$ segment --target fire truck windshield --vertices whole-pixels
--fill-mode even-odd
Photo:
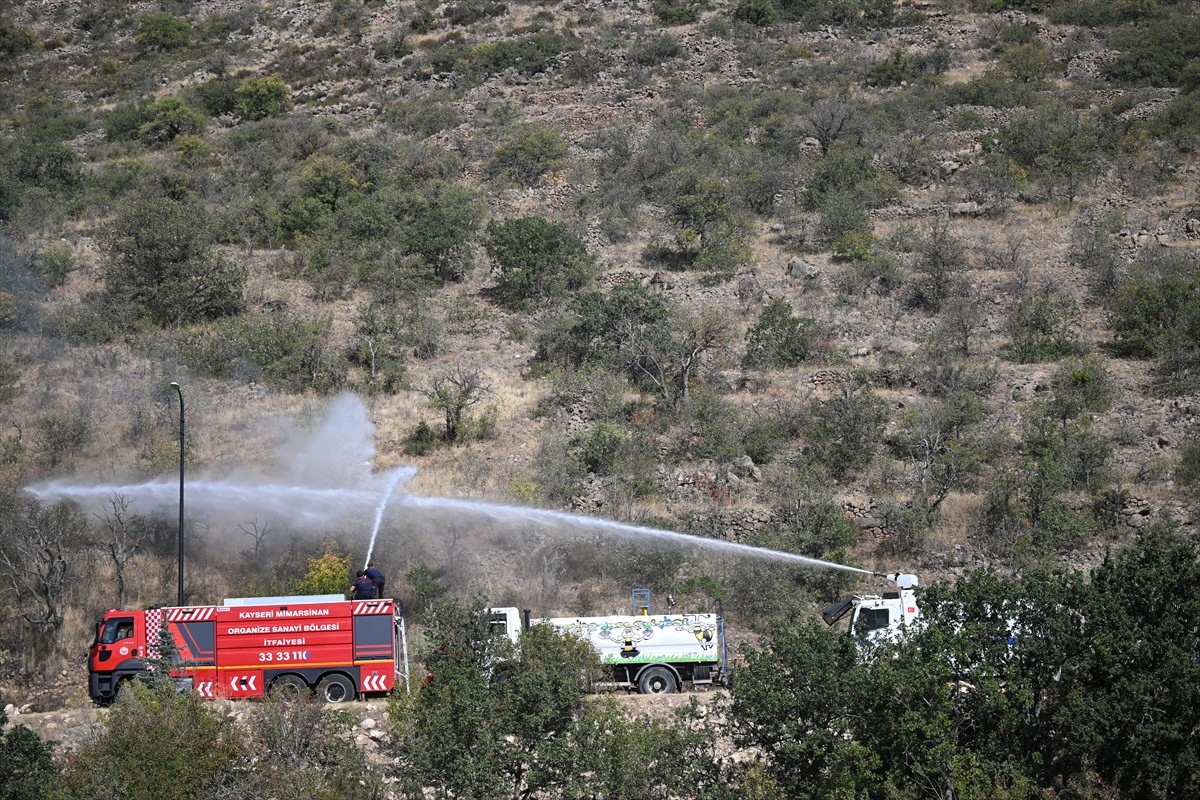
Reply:
[[[106,621],[99,638],[99,643],[104,644],[111,644],[123,639],[132,637],[134,632],[134,622],[132,618],[114,618]]]

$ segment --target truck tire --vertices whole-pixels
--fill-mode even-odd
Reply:
[[[290,674],[277,676],[272,682],[268,694],[272,697],[288,700],[304,698],[311,695],[311,689],[305,680],[298,675]]]
[[[352,701],[357,695],[352,681],[343,674],[334,673],[323,677],[318,685],[317,692],[319,698],[326,703],[340,703]]]
[[[675,693],[678,689],[678,682],[671,670],[663,666],[651,666],[642,671],[638,678],[638,691],[643,694],[668,694]]]

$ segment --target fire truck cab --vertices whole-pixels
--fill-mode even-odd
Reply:
[[[193,691],[205,698],[255,698],[274,692],[314,692],[327,703],[345,702],[363,695],[388,693],[393,688],[402,659],[398,646],[401,622],[396,603],[390,599],[347,601],[340,595],[260,598],[230,598],[218,606],[165,607],[139,611],[109,610],[99,621],[89,655],[89,694],[96,704],[112,703],[123,684],[144,675],[164,658],[158,651],[161,629],[165,625],[175,645],[177,659],[172,660],[171,674],[182,691]]]

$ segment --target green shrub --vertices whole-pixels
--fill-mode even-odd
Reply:
[[[1104,412],[1111,406],[1116,390],[1114,380],[1103,359],[1094,354],[1081,359],[1071,359],[1061,365],[1054,375],[1051,382],[1054,396],[1049,408],[1062,421],[1073,420],[1084,412]]]
[[[407,455],[420,456],[427,455],[435,450],[441,442],[441,438],[426,421],[422,420],[404,437],[403,450]]]
[[[762,311],[755,325],[748,330],[746,336],[747,350],[744,362],[746,366],[776,368],[794,367],[808,360],[817,352],[820,336],[818,323],[812,318],[793,316],[791,306],[784,299],[776,297]]]
[[[610,293],[586,292],[575,295],[564,313],[547,317],[535,339],[537,360],[566,367],[579,367],[589,364],[606,366],[619,374],[629,365],[622,357],[624,331],[647,332],[646,339],[664,339],[668,337],[672,308],[662,296],[652,293],[638,283],[628,282],[616,286]]]
[[[583,466],[591,473],[598,475],[610,475],[617,464],[621,447],[625,438],[624,430],[613,422],[603,420],[596,423],[586,432],[578,435],[575,440]]]
[[[169,681],[153,688],[134,682],[120,689],[129,694],[128,701],[120,703],[103,719],[96,738],[83,746],[78,756],[65,767],[60,796],[73,800],[94,797],[107,791],[132,800],[147,800],[169,796],[179,800],[198,800],[226,790],[247,765],[242,749],[242,735],[232,718],[220,713],[196,693],[177,693]]]
[[[443,16],[454,26],[466,26],[483,19],[500,15],[506,13],[507,7],[506,3],[489,0],[460,0],[447,6],[443,12]]]
[[[645,67],[657,66],[682,54],[683,50],[680,38],[667,32],[662,34],[638,41],[629,48],[628,55],[631,61]]]
[[[1005,51],[1000,60],[1002,66],[1012,78],[1022,83],[1029,83],[1038,81],[1049,68],[1053,62],[1052,56],[1045,48],[1035,43],[1016,45]]]
[[[666,255],[676,257],[682,265],[705,271],[730,275],[748,258],[747,235],[747,221],[735,210],[728,187],[718,178],[707,178],[689,174],[683,178],[671,203],[670,220],[676,231],[676,249]]]
[[[283,311],[247,318],[236,318],[222,321],[210,327],[188,332],[179,342],[180,355],[196,374],[247,381],[262,381],[287,392],[300,392],[311,389],[323,394],[339,390],[346,382],[347,364],[343,356],[330,347],[329,337],[332,326],[332,316],[309,319]]]
[[[500,177],[526,187],[537,186],[546,174],[564,167],[567,162],[568,146],[556,129],[546,124],[537,123],[521,126],[501,144],[494,149],[488,162],[488,172],[493,176]]]
[[[880,87],[897,86],[904,82],[910,83],[931,78],[945,72],[950,67],[950,51],[942,45],[927,53],[914,53],[899,49],[895,49],[886,57],[875,62],[867,72],[864,80],[867,85]]]
[[[383,201],[395,220],[397,241],[406,253],[420,256],[441,280],[460,280],[466,275],[472,260],[472,248],[483,213],[482,204],[478,195],[473,189],[454,183],[434,181],[418,189],[385,194]]]
[[[910,302],[917,307],[936,312],[951,295],[955,287],[956,279],[968,266],[965,244],[953,234],[948,220],[939,220],[930,225],[927,234],[921,241],[918,260],[915,269],[921,277],[914,284]]]
[[[1079,309],[1070,297],[1056,295],[1047,286],[1027,297],[1019,299],[1011,311],[1006,322],[1006,327],[1012,339],[1012,344],[1005,350],[1005,356],[1020,363],[1026,363],[1055,360],[1067,356],[1081,355],[1084,349],[1078,338],[1076,330],[1081,320]]]
[[[825,471],[833,478],[840,481],[870,464],[879,445],[888,419],[887,405],[870,388],[865,382],[855,381],[838,387],[827,401],[814,400],[808,410],[808,419],[803,429],[806,443],[806,453],[810,462]]]
[[[501,222],[493,221],[488,224],[483,245],[498,271],[497,297],[510,306],[520,306],[562,296],[569,291],[580,289],[594,277],[595,259],[582,241],[565,227],[538,217],[525,217]]]
[[[58,141],[36,140],[25,140],[20,143],[12,172],[13,176],[26,185],[41,187],[51,190],[70,190],[82,184],[81,158],[71,147]]]
[[[1117,82],[1128,85],[1159,86],[1181,86],[1188,67],[1200,59],[1200,20],[1191,12],[1177,12],[1166,18],[1125,26],[1114,32],[1111,38],[1113,46],[1122,51],[1116,59],[1103,67],[1106,76]]]
[[[188,20],[174,16],[168,13],[150,13],[141,20],[138,33],[134,37],[134,41],[143,53],[156,52],[168,52],[186,48],[190,42],[191,27]]]
[[[690,24],[697,21],[703,4],[703,0],[654,0],[654,13],[660,23],[667,26],[676,26]]]
[[[1166,12],[1159,0],[1094,0],[1085,2],[1055,2],[1047,10],[1049,18],[1054,22],[1091,27],[1103,27],[1144,20],[1152,20],[1164,16]]]
[[[195,102],[210,116],[217,116],[234,113],[238,99],[235,92],[241,83],[237,77],[222,75],[204,82],[194,87],[191,94]]]
[[[178,324],[215,318],[240,312],[244,306],[242,294],[246,273],[213,248],[214,231],[205,210],[194,202],[147,195],[133,199],[123,205],[113,222],[108,225],[101,240],[104,258],[101,265],[106,292],[111,302],[131,306],[159,325]]]
[[[30,50],[36,45],[37,39],[32,30],[17,25],[6,16],[0,16],[0,62],[9,61]]]
[[[748,23],[755,26],[764,27],[775,24],[779,19],[779,14],[771,0],[738,0],[733,16],[735,20]]]
[[[1033,111],[1019,116],[1001,130],[998,137],[1002,151],[1042,185],[1048,195],[1072,202],[1098,171],[1106,140],[1099,125],[1089,117],[1063,105],[1046,104]]]
[[[48,247],[40,253],[34,263],[38,275],[44,285],[55,288],[63,286],[70,274],[77,266],[72,249],[67,244],[56,244]]]
[[[838,145],[831,148],[827,157],[817,163],[805,191],[806,205],[811,209],[818,209],[827,196],[838,192],[849,193],[865,208],[874,208],[884,205],[898,197],[899,189],[897,181],[890,175],[875,166],[872,153],[860,147]]]
[[[278,75],[258,78],[249,78],[241,82],[233,92],[234,98],[233,108],[241,118],[249,120],[258,120],[283,114],[291,108],[291,96],[290,89]]]
[[[138,127],[138,137],[149,143],[158,143],[172,141],[178,136],[188,134],[198,134],[204,131],[205,121],[202,115],[191,109],[183,99],[169,95],[152,102],[145,109],[145,121]]]
[[[1118,288],[1113,299],[1110,323],[1114,331],[1112,349],[1116,354],[1128,357],[1158,359],[1155,368],[1164,390],[1173,393],[1189,391],[1196,381],[1196,367],[1200,365],[1200,289],[1200,272],[1194,260],[1185,256],[1146,263]]]
[[[863,230],[849,230],[841,235],[833,242],[832,250],[835,260],[846,261],[862,261],[870,258],[873,254],[873,249],[877,241],[871,232]]]

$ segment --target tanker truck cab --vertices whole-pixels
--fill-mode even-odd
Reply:
[[[94,640],[89,650],[89,691],[93,698],[113,698],[121,681],[132,679],[146,670],[144,614],[113,610],[109,610],[98,623]]]
[[[832,627],[849,616],[848,633],[857,638],[860,644],[866,649],[899,639],[906,630],[910,630],[919,624],[920,613],[916,599],[915,590],[919,582],[916,575],[895,573],[882,576],[896,584],[898,590],[884,592],[880,595],[857,595],[846,598],[821,612],[825,622]]]

